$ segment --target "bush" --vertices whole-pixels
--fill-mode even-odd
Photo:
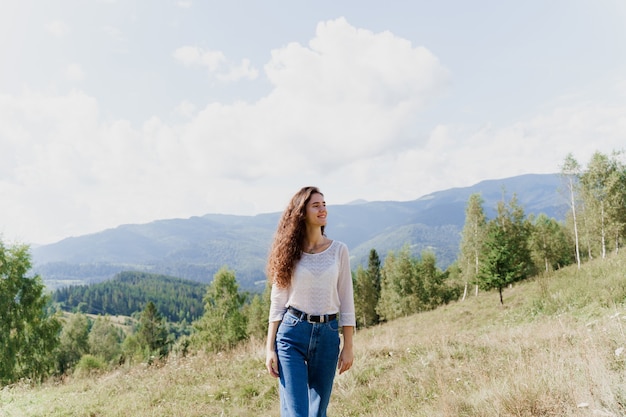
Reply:
[[[102,371],[106,370],[106,363],[101,359],[95,356],[88,354],[82,356],[75,368],[75,375],[82,376],[88,376],[94,373],[98,373]]]

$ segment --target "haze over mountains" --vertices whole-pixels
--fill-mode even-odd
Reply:
[[[169,275],[204,282],[211,282],[215,273],[224,266],[234,270],[242,290],[261,291],[265,280],[264,267],[271,240],[281,212],[249,216],[209,214],[200,217],[160,220],[145,224],[124,225],[97,233],[64,239],[56,243],[40,246],[32,249],[35,272],[40,274],[48,288],[97,282],[112,278],[118,271],[137,270]],[[383,258],[391,250],[397,250],[410,243],[412,252],[418,256],[427,248],[435,253],[439,267],[444,269],[455,261],[465,217],[465,207],[471,193],[480,193],[484,201],[484,208],[488,218],[494,215],[497,202],[503,199],[509,201],[515,193],[527,215],[543,213],[558,220],[564,219],[568,202],[561,192],[562,182],[558,174],[529,174],[509,178],[483,181],[470,187],[447,189],[406,202],[388,201],[367,202],[359,201],[344,205],[330,205],[327,233],[330,238],[345,242],[350,249],[353,269],[358,265],[366,263],[369,251],[374,247]]]

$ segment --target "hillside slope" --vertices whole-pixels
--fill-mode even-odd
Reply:
[[[624,333],[626,289],[623,267],[626,262],[626,252],[605,260],[596,260],[584,265],[580,272],[572,266],[551,274],[526,281],[504,291],[505,305],[501,306],[496,292],[482,293],[429,312],[417,314],[357,332],[354,339],[356,355],[354,368],[337,378],[329,413],[336,417],[387,417],[410,416],[421,417],[626,416],[626,337]],[[189,417],[212,416],[278,416],[277,382],[264,369],[264,341],[251,341],[234,351],[215,354],[198,353],[188,357],[173,357],[163,366],[130,366],[99,375],[76,375],[65,380],[45,383],[40,386],[17,385],[0,390],[1,416],[41,416],[156,417],[178,415]]]
[[[35,248],[32,252],[36,271],[41,274],[48,287],[56,287],[76,283],[96,282],[111,278],[114,274],[123,270],[138,270],[175,276],[209,283],[219,268],[225,265],[234,270],[242,288],[255,290],[255,282],[264,282],[264,267],[269,247],[280,213],[269,213],[255,216],[238,216],[213,214],[185,219],[160,220],[146,224],[126,225],[89,235],[68,238],[56,243]],[[329,205],[328,235],[347,244],[351,252],[353,266],[366,262],[368,252],[374,247],[383,258],[389,250],[397,250],[405,244],[410,244],[415,255],[420,255],[425,248],[435,252],[440,268],[444,269],[456,259],[467,200],[472,193],[482,193],[486,213],[492,216],[498,200],[516,195],[527,213],[543,213],[558,219],[564,218],[565,201],[559,193],[560,180],[557,175],[536,175],[530,174],[506,179],[484,181],[471,187],[451,189],[430,194],[413,201],[400,202],[384,201],[342,205]]]

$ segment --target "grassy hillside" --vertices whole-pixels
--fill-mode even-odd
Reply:
[[[415,315],[359,332],[354,336],[357,355],[353,370],[337,378],[329,414],[335,417],[360,416],[382,417],[421,416],[427,417],[450,416],[626,416],[626,281],[625,277],[626,253],[609,259],[590,262],[580,271],[573,267],[505,289],[505,306],[500,306],[497,293],[483,293],[430,312]],[[64,381],[33,387],[18,385],[0,391],[0,416],[151,416],[278,416],[277,383],[264,370],[263,341],[252,341],[236,351],[214,355],[200,354],[185,358],[172,358],[161,367],[129,366],[108,374],[71,377]]]

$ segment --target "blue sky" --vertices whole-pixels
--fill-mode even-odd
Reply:
[[[269,1],[27,0],[3,5],[0,20],[0,230],[3,240],[31,243],[47,243],[120,225],[211,213],[252,214],[282,210],[292,194],[303,185],[319,185],[331,205],[357,200],[412,200],[438,190],[472,185],[482,180],[532,173],[555,173],[569,151],[584,165],[593,153],[623,149],[626,136],[626,5],[622,0],[486,1]]]

